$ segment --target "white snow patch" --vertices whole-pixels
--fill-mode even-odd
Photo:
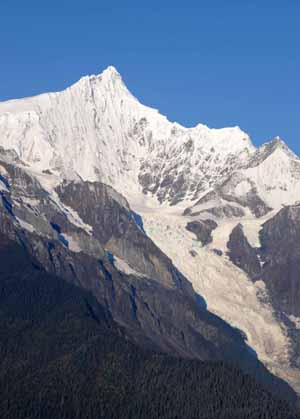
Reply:
[[[257,248],[261,246],[259,235],[260,230],[261,230],[264,223],[273,217],[274,217],[277,212],[276,210],[268,213],[266,216],[259,218],[251,217],[253,218],[244,218],[240,220],[241,225],[242,224],[245,236],[246,236],[249,242],[252,247]]]
[[[114,255],[114,265],[118,271],[125,273],[127,275],[134,275],[140,277],[146,277],[144,274],[137,271],[130,266],[127,262],[122,259],[119,258]]]
[[[17,218],[17,220],[22,228],[27,230],[28,231],[32,233],[36,231],[34,227],[35,226],[33,226],[29,223],[28,223],[25,221],[19,218]]]
[[[212,233],[212,240],[213,238],[212,244],[211,242],[209,246],[212,250],[212,248],[220,249],[224,254],[228,251],[227,244],[229,240],[229,237],[233,229],[239,224],[240,220],[236,219],[232,219],[234,220],[230,220],[218,222],[218,226]]]
[[[243,181],[237,184],[234,190],[234,191],[236,195],[245,195],[249,192],[251,191],[252,187],[251,183],[249,181],[245,180],[243,180]]]
[[[63,237],[68,241],[68,248],[73,252],[78,253],[82,251],[82,250],[78,242],[78,240],[71,235],[63,233]]]

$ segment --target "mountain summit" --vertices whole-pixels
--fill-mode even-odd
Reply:
[[[36,97],[5,102],[0,104],[0,145],[15,151],[21,160],[40,170],[49,170],[61,177],[69,179],[100,180],[115,187],[120,192],[125,190],[129,200],[131,194],[135,197],[142,193],[154,198],[153,203],[157,202],[170,204],[194,202],[207,192],[223,183],[237,171],[242,172],[258,154],[275,153],[278,145],[281,141],[277,139],[267,147],[256,150],[248,136],[237,127],[220,129],[210,129],[204,125],[200,124],[192,128],[185,128],[179,124],[170,122],[156,110],[143,105],[129,92],[116,69],[110,65],[102,74],[83,77],[76,83],[62,92],[44,94]],[[268,185],[257,193],[267,206],[274,207],[273,195],[276,194],[276,207],[286,202],[284,195],[280,198],[274,189],[270,197]],[[293,187],[299,188],[298,182],[293,181],[293,174],[299,165],[296,157],[289,152],[291,171],[286,170],[287,181],[293,183]],[[261,172],[249,174],[250,180],[256,182],[255,177],[265,175]]]

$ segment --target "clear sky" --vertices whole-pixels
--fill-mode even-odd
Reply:
[[[196,1],[142,0],[105,1],[97,0],[0,0],[0,100],[31,95],[46,91],[58,91],[71,84],[84,75],[98,73],[111,64],[118,69],[130,90],[144,103],[157,108],[170,119],[190,127],[200,122],[213,127],[238,125],[250,134],[255,144],[260,144],[279,134],[299,155],[300,144],[300,0],[200,0]]]

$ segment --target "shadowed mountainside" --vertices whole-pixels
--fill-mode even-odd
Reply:
[[[184,418],[252,418],[295,419],[299,417],[286,403],[275,399],[251,378],[238,370],[224,364],[185,360],[142,350],[130,341],[124,329],[119,327],[108,313],[90,293],[45,272],[34,259],[30,258],[22,247],[1,235],[0,240],[0,256],[2,262],[0,268],[0,416],[4,419],[62,418],[66,419],[85,418]]]

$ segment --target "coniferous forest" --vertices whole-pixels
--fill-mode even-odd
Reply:
[[[129,418],[152,419],[156,418],[173,419],[205,418],[252,419],[291,419],[300,417],[287,403],[276,399],[250,377],[223,363],[213,363],[182,359],[144,351],[131,342],[124,330],[113,321],[108,311],[99,304],[91,294],[43,271],[34,261],[30,260],[22,247],[2,238],[0,249],[0,418],[5,419],[124,419]]]

